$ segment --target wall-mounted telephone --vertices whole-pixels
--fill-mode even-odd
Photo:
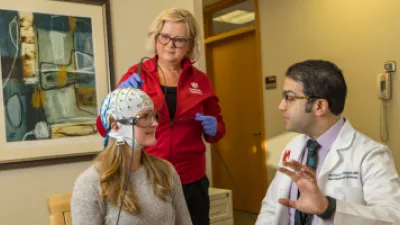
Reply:
[[[391,98],[391,79],[392,73],[396,71],[396,62],[394,61],[387,61],[384,65],[385,71],[384,73],[378,74],[377,78],[378,98],[381,99],[381,104],[379,120],[380,124],[380,135],[381,141],[386,142],[388,141],[388,130],[386,114],[385,106],[387,102],[382,100],[386,100],[390,100]]]
[[[378,92],[378,98],[381,99],[386,100],[390,100],[391,98],[391,74],[390,72],[386,72],[384,73],[378,74],[377,80]]]

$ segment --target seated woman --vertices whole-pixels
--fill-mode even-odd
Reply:
[[[110,225],[169,224],[192,224],[183,193],[180,179],[172,165],[164,160],[150,155],[141,149],[145,146],[150,146],[156,144],[155,133],[158,122],[158,117],[151,100],[146,93],[138,89],[130,88],[121,88],[113,91],[103,100],[100,110],[101,121],[108,132],[105,143],[105,148],[96,158],[93,165],[79,175],[75,183],[71,201],[72,224],[77,225]]]

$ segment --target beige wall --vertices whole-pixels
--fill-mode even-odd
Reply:
[[[276,166],[283,146],[293,134],[285,133],[280,113],[277,109],[279,103],[283,76],[288,66],[295,62],[308,59],[325,59],[334,62],[343,70],[349,91],[344,114],[357,129],[379,142],[379,116],[380,102],[376,97],[376,90],[375,83],[377,74],[383,71],[383,63],[388,60],[395,60],[400,64],[400,32],[398,28],[400,2],[396,0],[378,1],[354,0],[350,1],[344,0],[329,1],[309,0],[304,1],[296,0],[259,0],[260,9],[263,75],[277,75],[279,89],[264,91],[266,137],[270,157],[268,161],[270,165]],[[393,98],[387,105],[387,118],[389,122],[389,139],[388,144],[391,148],[395,157],[398,171],[400,171],[400,140],[397,136],[400,130],[400,110],[399,79],[396,73],[393,77]]]
[[[26,168],[5,170],[0,172],[0,180],[1,184],[0,193],[0,224],[19,225],[45,225],[49,223],[46,205],[46,197],[55,193],[63,193],[71,191],[76,177],[90,165],[90,161],[83,161],[85,162],[65,163],[56,165],[40,166],[35,166],[35,164],[31,167]]]
[[[74,181],[80,172],[84,171],[91,163],[90,159],[82,162],[62,163],[54,165],[43,166],[36,163],[29,163],[29,167],[23,168],[11,168],[4,170],[0,170],[0,181],[1,185],[0,192],[0,224],[15,225],[44,225],[49,224],[45,202],[46,196],[56,193],[61,193],[71,191]],[[146,54],[144,47],[145,39],[147,32],[147,27],[162,9],[172,7],[180,7],[195,11],[201,15],[201,1],[175,0],[164,1],[154,0],[139,1],[125,0],[112,1],[112,16],[114,40],[114,49],[117,78],[121,77],[124,72],[133,64],[139,61],[140,58]],[[1,8],[6,1],[18,2],[20,8],[30,9],[29,3],[39,9],[43,8],[51,1],[47,0],[2,0]],[[199,68],[203,70],[204,60],[204,53],[197,64]]]

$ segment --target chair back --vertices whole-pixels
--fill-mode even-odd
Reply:
[[[72,225],[72,220],[70,206],[70,202],[72,195],[72,193],[67,193],[63,194],[58,194],[52,195],[47,198],[47,205],[49,216],[50,221],[50,225]]]

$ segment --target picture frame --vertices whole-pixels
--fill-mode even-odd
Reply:
[[[0,165],[12,164],[33,161],[38,161],[95,155],[103,149],[103,139],[98,133],[95,125],[99,107],[103,99],[115,85],[110,2],[102,0],[31,0],[22,5],[19,1],[5,0],[0,7],[0,34],[0,41],[0,69],[2,88],[0,95],[0,102],[3,106],[0,110]]]

